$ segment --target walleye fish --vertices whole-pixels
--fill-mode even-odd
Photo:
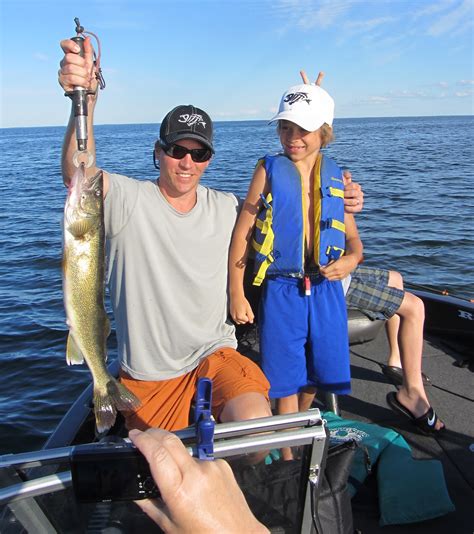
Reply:
[[[67,321],[69,328],[66,357],[68,365],[82,363],[85,359],[93,378],[93,399],[97,430],[100,433],[109,429],[115,422],[117,410],[129,410],[137,408],[140,402],[131,392],[110,375],[106,366],[106,341],[110,331],[110,325],[104,306],[105,274],[105,240],[103,194],[103,176],[101,171],[94,176],[87,178],[84,164],[82,163],[71,180],[64,212],[63,275],[63,290]]]

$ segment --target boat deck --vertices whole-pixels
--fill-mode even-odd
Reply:
[[[387,393],[396,389],[381,371],[381,364],[386,363],[388,344],[382,327],[373,340],[351,347],[352,395],[338,397],[342,418],[372,423],[392,428],[401,433],[409,444],[415,459],[438,459],[442,463],[448,491],[457,511],[435,519],[406,525],[380,527],[376,477],[370,474],[352,501],[355,530],[365,534],[383,533],[432,534],[443,533],[470,534],[474,533],[474,460],[473,360],[472,354],[464,353],[469,342],[457,347],[442,345],[434,338],[426,338],[424,346],[423,370],[431,379],[433,385],[427,386],[427,392],[432,404],[448,428],[438,437],[425,436],[419,432],[411,422],[394,413],[385,402]],[[113,532],[156,532],[156,527],[131,503],[111,507],[110,503],[77,506],[72,499],[72,490],[68,489],[64,494],[59,493],[45,497],[43,502],[63,516],[67,512],[67,520],[76,524],[76,531],[98,534],[108,531],[103,529],[113,523],[117,528]],[[90,386],[76,402],[80,413],[65,418],[67,425],[59,427],[49,443],[50,447],[64,446],[74,435],[76,443],[93,441],[94,421],[90,409]],[[249,328],[240,338],[240,350],[257,362],[259,358],[256,328]],[[3,529],[0,512],[0,531],[18,533],[13,522]],[[471,367],[462,365],[463,359],[471,362]],[[314,406],[325,409],[318,399]],[[118,524],[124,524],[124,529],[118,530]],[[423,480],[418,485],[423,492]],[[81,424],[84,413],[88,416]],[[79,524],[87,525],[81,530]],[[73,532],[67,527],[64,532]],[[119,434],[126,434],[123,428]]]
[[[388,346],[383,328],[372,342],[351,346],[352,394],[338,398],[342,417],[390,427],[401,433],[412,449],[413,457],[418,459],[435,458],[442,462],[448,490],[457,511],[439,518],[414,524],[380,527],[375,482],[368,480],[363,489],[353,500],[354,526],[364,534],[400,532],[408,533],[470,533],[474,532],[474,449],[473,368],[462,364],[463,357],[472,361],[472,354],[462,353],[460,347],[441,345],[433,338],[425,339],[423,357],[423,370],[431,379],[432,385],[426,387],[430,401],[447,428],[443,435],[435,438],[421,434],[411,422],[393,412],[386,403],[386,394],[396,388],[382,373],[380,365],[387,362]]]

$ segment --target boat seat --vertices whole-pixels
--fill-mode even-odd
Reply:
[[[385,320],[377,319],[372,319],[362,311],[352,308],[348,308],[348,321],[349,341],[349,345],[355,345],[372,341],[378,334],[385,322]]]
[[[350,308],[348,311],[348,320],[349,342],[349,346],[365,343],[371,341],[377,336],[385,321],[386,320],[374,319],[369,318],[366,314],[359,310]],[[328,410],[340,416],[340,411],[338,403],[338,396],[333,393],[326,392],[324,395],[324,402]]]

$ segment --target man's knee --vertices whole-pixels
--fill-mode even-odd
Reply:
[[[233,398],[226,402],[220,416],[220,421],[223,422],[239,421],[271,416],[272,414],[269,403],[265,396],[261,393],[255,392],[251,392],[247,393],[243,393]]]

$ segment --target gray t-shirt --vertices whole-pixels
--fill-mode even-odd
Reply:
[[[105,224],[107,240],[108,270],[107,276],[116,325],[119,356],[122,368],[134,378],[142,380],[161,380],[179,376],[193,370],[202,358],[222,347],[236,347],[235,329],[228,319],[227,286],[228,254],[232,233],[238,213],[238,200],[235,195],[221,192],[198,185],[197,203],[190,212],[183,214],[177,211],[166,201],[155,182],[136,180],[112,173],[105,203]]]

